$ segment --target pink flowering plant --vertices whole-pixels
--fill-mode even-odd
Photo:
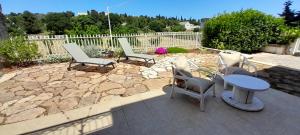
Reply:
[[[157,47],[155,53],[158,54],[167,54],[167,49],[163,47],[159,47],[158,49]]]

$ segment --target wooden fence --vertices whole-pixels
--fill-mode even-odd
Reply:
[[[37,44],[39,49],[40,54],[42,55],[41,59],[47,59],[51,55],[68,55],[66,51],[62,47],[63,44],[70,43],[76,43],[82,47],[91,46],[96,46],[102,49],[114,50],[120,47],[119,43],[117,39],[122,37],[127,38],[133,49],[138,52],[152,52],[158,47],[180,47],[188,49],[192,49],[197,48],[201,46],[201,33],[197,32],[164,32],[162,33],[152,33],[130,34],[115,34],[111,36],[109,35],[51,35],[53,36],[47,35],[29,35],[28,40]]]

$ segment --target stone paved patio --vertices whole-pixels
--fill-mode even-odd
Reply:
[[[144,62],[131,61],[124,63],[118,63],[116,69],[102,68],[100,69],[94,66],[85,66],[77,65],[71,71],[67,71],[68,63],[52,64],[48,64],[21,69],[15,72],[16,75],[12,78],[4,82],[0,83],[0,124],[7,124],[26,120],[66,111],[97,103],[104,101],[113,100],[123,97],[145,92],[156,89],[160,89],[165,85],[170,83],[171,75],[171,68],[158,66],[164,61],[164,62],[169,60],[170,56],[160,56],[158,62],[159,64],[149,68],[142,66]],[[211,60],[217,58],[212,54],[186,54],[189,58],[201,65],[209,65]],[[144,70],[155,72],[155,76],[146,76]],[[201,60],[195,60],[195,56]]]

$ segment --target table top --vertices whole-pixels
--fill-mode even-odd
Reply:
[[[235,74],[233,75],[228,75],[224,77],[224,81],[232,85],[240,87],[244,90],[253,91],[264,91],[269,89],[270,88],[270,84],[267,82],[261,79],[250,76],[244,75],[239,75]]]

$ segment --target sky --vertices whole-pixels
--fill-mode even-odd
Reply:
[[[180,17],[189,18],[191,17],[197,19],[208,17],[209,18],[224,12],[238,11],[238,10],[251,8],[254,9],[259,10],[271,15],[278,16],[278,13],[281,13],[283,9],[283,3],[287,0],[0,0],[4,14],[7,14],[11,12],[22,12],[26,10],[35,13],[59,12],[64,11],[72,11],[75,13],[81,12],[85,12],[88,10],[94,9],[98,11],[102,11],[106,10],[106,7],[109,6],[111,12],[116,13],[125,13],[136,16],[141,15],[145,15],[152,16],[161,15],[171,17]],[[293,4],[292,9],[295,9],[296,11],[300,11],[300,0],[293,0]]]

